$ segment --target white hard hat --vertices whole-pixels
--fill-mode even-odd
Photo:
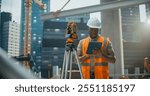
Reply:
[[[87,26],[91,28],[96,28],[100,29],[101,28],[101,24],[99,20],[97,19],[99,18],[93,17],[89,19],[87,23]]]

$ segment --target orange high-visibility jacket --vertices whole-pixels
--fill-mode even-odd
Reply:
[[[101,56],[103,57],[96,57],[95,55],[94,60],[94,71],[95,79],[108,79],[109,77],[109,75],[108,62],[105,57]],[[84,60],[81,65],[82,66],[81,69],[82,67],[82,72],[84,79],[90,79],[90,66],[91,62],[90,58],[85,60]],[[88,37],[84,39],[82,43],[82,55],[86,55],[86,50],[87,52],[88,45],[90,41],[90,37]],[[103,36],[99,36],[97,41],[100,42],[102,42],[102,47],[100,48],[104,48],[103,49],[107,46],[109,42],[109,38],[106,39],[106,41],[105,43],[104,38]],[[104,44],[106,43],[106,45]]]

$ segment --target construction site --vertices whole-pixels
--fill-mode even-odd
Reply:
[[[14,13],[9,12],[5,7],[6,1],[11,1],[10,8],[13,9],[12,0],[0,0],[0,78],[3,79],[92,79],[146,79],[150,78],[150,35],[150,0],[95,0],[87,2],[83,0],[77,3],[76,0],[60,0],[62,5],[57,3],[55,4],[56,0],[21,0],[20,5],[20,13],[19,22],[14,21],[13,17]],[[100,47],[94,47],[98,43],[93,43],[89,49],[92,53],[89,53],[88,48],[85,47],[87,43],[83,43],[81,49],[79,50],[80,43],[83,39],[90,38],[91,41],[87,41],[92,43],[92,38],[90,34],[90,30],[98,30],[97,36],[104,36],[104,40],[102,42],[96,41],[101,43]],[[99,18],[92,24],[96,24],[97,21],[99,25],[97,27],[89,26],[90,18]],[[82,50],[82,56],[84,53],[87,57],[87,61],[79,58],[82,57],[79,53],[80,50]],[[105,47],[105,37],[109,37],[108,43]],[[99,52],[98,49],[102,50],[98,56],[97,58],[94,52]],[[103,72],[104,78],[96,74],[103,74],[98,72]],[[103,48],[108,46],[106,54]],[[88,71],[84,69],[89,69],[89,78],[87,75]],[[89,63],[89,65],[82,64],[83,62]],[[58,6],[60,7],[54,7],[54,11],[52,6]],[[108,57],[111,53],[113,57]],[[91,77],[91,74],[94,74],[94,77]],[[91,70],[95,71],[90,74]],[[105,75],[104,71],[108,71]],[[108,62],[113,59],[113,62]],[[100,65],[96,65],[97,62]],[[93,61],[95,63],[90,63]],[[107,73],[108,75],[105,77]]]

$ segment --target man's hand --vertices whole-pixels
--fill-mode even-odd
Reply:
[[[79,58],[79,59],[82,63],[83,61],[90,58],[90,55],[86,54],[87,55],[84,55],[80,57]]]
[[[101,49],[94,49],[93,52],[94,55],[97,56],[102,56],[102,52]]]
[[[96,56],[107,56],[107,54],[106,50],[100,49],[95,49],[94,51],[93,49],[93,54]]]

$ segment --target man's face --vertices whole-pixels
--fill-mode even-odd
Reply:
[[[149,64],[149,60],[148,57],[145,57],[145,61],[148,65]]]
[[[96,28],[89,28],[89,34],[91,38],[91,39],[95,39],[98,35],[98,29]]]

